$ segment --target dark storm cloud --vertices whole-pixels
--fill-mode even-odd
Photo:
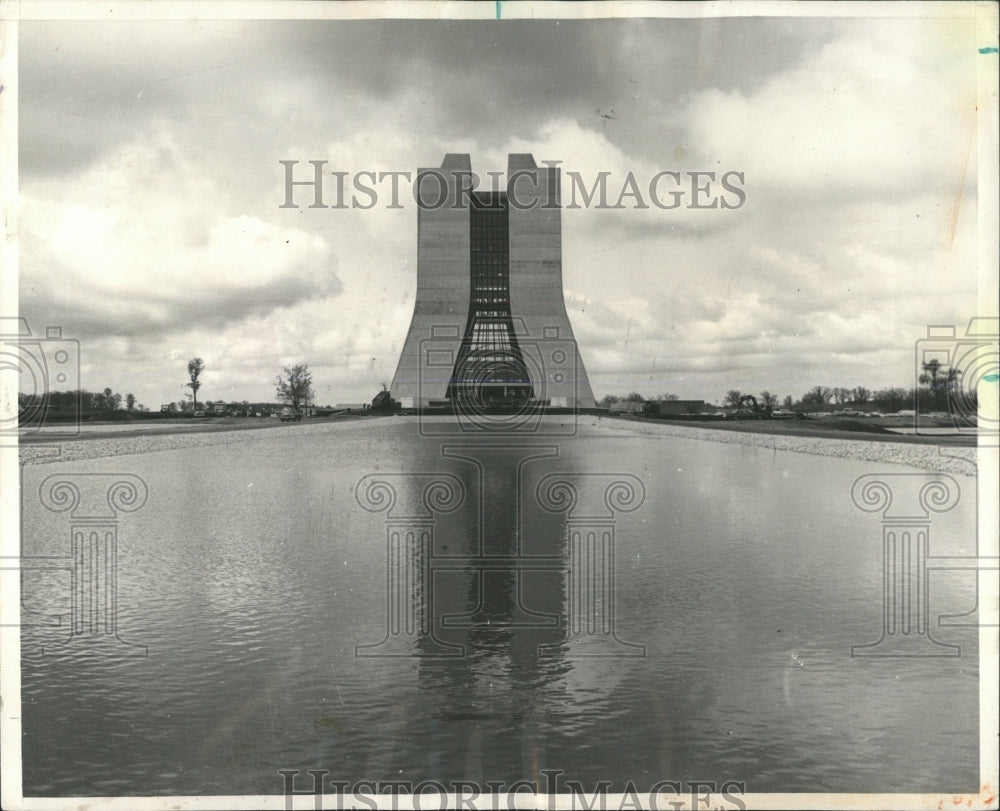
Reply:
[[[420,103],[399,126],[445,138],[474,137],[484,148],[495,148],[513,136],[531,137],[546,120],[561,116],[593,129],[600,124],[609,140],[639,157],[659,155],[669,120],[651,127],[690,92],[706,87],[745,92],[831,34],[830,25],[818,20],[792,29],[753,18],[721,20],[404,21],[272,22],[25,22],[20,29],[21,159],[23,172],[68,173],[164,120],[209,132],[230,127],[253,131],[262,96],[293,85],[307,88],[301,121],[337,133],[360,126],[363,100],[391,106],[412,93]]]
[[[228,325],[243,322],[248,324],[274,310],[337,294],[342,290],[338,277],[331,271],[322,276],[322,285],[317,285],[317,277],[289,275],[246,290],[200,288],[187,296],[180,288],[173,296],[132,294],[118,297],[102,295],[103,291],[78,282],[71,288],[46,280],[21,286],[20,312],[30,323],[62,326],[74,337],[85,341],[112,335],[130,338],[148,339],[194,328],[221,329]]]
[[[338,86],[375,95],[389,103],[414,87],[426,109],[411,124],[440,136],[473,137],[485,148],[497,148],[513,136],[530,137],[550,118],[567,118],[586,128],[600,127],[609,140],[639,158],[661,155],[669,111],[689,93],[707,87],[746,93],[832,36],[835,28],[826,20],[804,21],[793,27],[783,20],[738,19],[684,19],[457,21],[391,21],[326,24],[281,24],[268,30],[279,50],[303,71],[337,80]]]

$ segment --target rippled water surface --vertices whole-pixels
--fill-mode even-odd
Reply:
[[[860,475],[907,469],[680,438],[637,436],[623,422],[584,427],[576,436],[420,436],[415,420],[362,421],[322,435],[275,431],[254,441],[23,468],[24,553],[37,563],[25,572],[22,643],[24,786],[26,795],[199,794],[281,793],[280,769],[326,769],[338,779],[537,780],[541,769],[557,769],[588,786],[605,779],[648,787],[663,779],[744,780],[748,791],[975,791],[978,778],[977,637],[969,627],[936,628],[938,614],[961,614],[975,608],[975,584],[968,572],[930,572],[933,634],[962,651],[952,658],[858,658],[850,647],[879,639],[882,626],[882,524],[852,504],[851,486]],[[95,486],[94,473],[133,474],[149,488],[144,506],[118,515],[117,606],[120,638],[149,648],[67,641],[71,626],[70,533],[74,515],[42,508],[38,490],[52,474]],[[962,494],[957,506],[932,521],[931,554],[973,554],[975,479],[955,476]]]

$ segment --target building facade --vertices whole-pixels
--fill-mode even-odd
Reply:
[[[557,408],[594,407],[594,398],[566,311],[562,285],[560,175],[558,167],[538,167],[530,154],[509,155],[506,190],[473,191],[470,156],[448,154],[440,168],[418,170],[416,192],[418,207],[417,292],[412,319],[390,392],[406,409],[464,404],[477,407],[519,407],[528,404]]]

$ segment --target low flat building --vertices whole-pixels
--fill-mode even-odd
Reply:
[[[684,415],[693,415],[715,410],[709,408],[703,400],[662,400],[649,404],[655,408],[653,412],[661,416]]]

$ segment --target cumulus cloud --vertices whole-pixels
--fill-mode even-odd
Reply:
[[[809,196],[821,195],[827,203],[848,194],[854,199],[893,199],[929,190],[955,193],[974,150],[973,134],[976,123],[976,78],[971,21],[967,24],[966,37],[953,40],[919,27],[889,21],[849,29],[850,34],[828,43],[797,65],[776,74],[752,93],[711,88],[692,94],[678,112],[693,145],[701,154],[742,167],[759,187],[790,189]]]
[[[109,333],[127,336],[150,336],[201,324],[215,327],[309,298],[336,294],[340,288],[329,246],[323,236],[240,212],[217,187],[217,181],[198,173],[165,134],[155,141],[126,143],[112,161],[100,161],[70,180],[42,179],[26,182],[22,197],[22,250],[24,258],[22,308],[26,314],[58,319],[84,337]]]

